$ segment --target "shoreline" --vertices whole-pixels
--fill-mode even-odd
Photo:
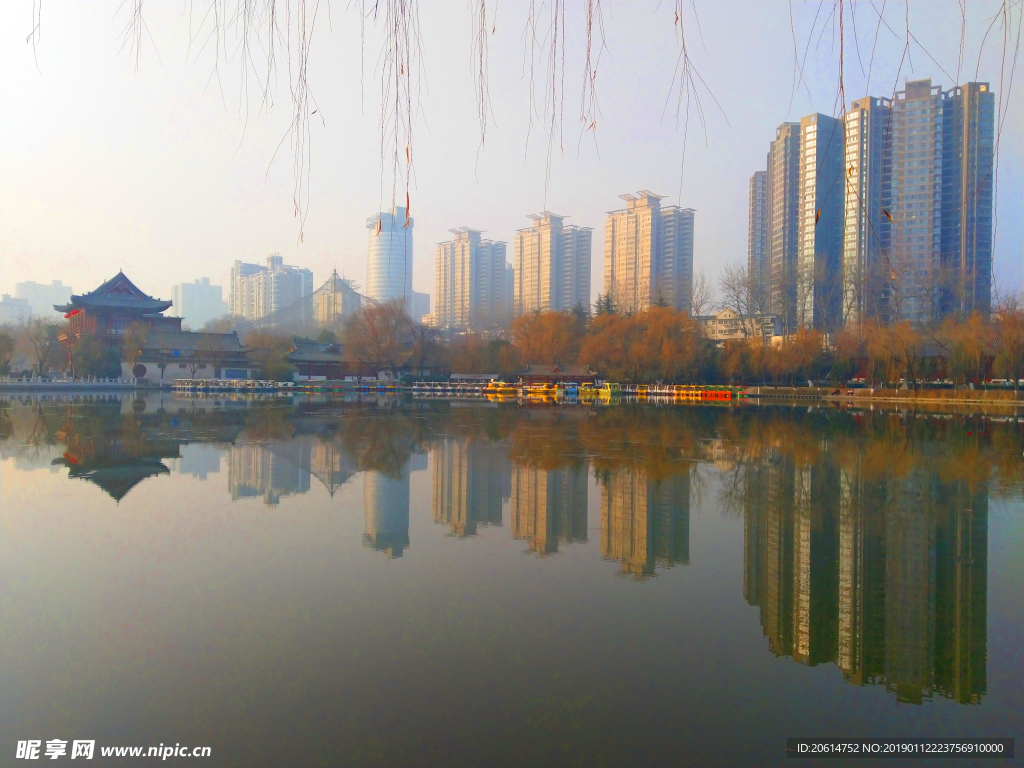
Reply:
[[[1015,397],[1011,390],[934,390],[854,389],[851,395],[846,387],[841,394],[832,394],[836,388],[820,388],[758,387],[748,387],[748,399],[801,402],[811,401],[841,404],[869,405],[874,403],[897,404],[916,407],[939,406],[1003,407],[1015,409],[1024,408],[1024,390]]]

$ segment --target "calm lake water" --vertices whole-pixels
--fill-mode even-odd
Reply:
[[[1012,760],[906,760],[907,765],[1022,765],[1024,727],[1024,423],[1009,419],[784,408],[655,406],[521,408],[459,402],[182,399],[168,395],[78,403],[9,399],[0,403],[0,765],[30,764],[14,758],[17,740],[96,740],[96,764],[129,765],[147,760],[101,759],[100,746],[210,745],[211,757],[187,762],[209,766],[420,765],[782,765],[787,737],[1015,737],[1017,757]]]

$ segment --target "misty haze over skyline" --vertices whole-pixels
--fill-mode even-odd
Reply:
[[[46,2],[36,60],[24,37],[32,28],[32,2],[7,2],[0,14],[0,95],[6,120],[0,122],[0,291],[13,293],[15,282],[61,280],[82,294],[123,269],[142,290],[169,299],[172,285],[205,276],[226,287],[233,260],[259,262],[279,251],[286,262],[310,268],[317,286],[335,269],[366,288],[367,217],[392,205],[391,176],[380,168],[379,24],[367,18],[365,52],[361,65],[359,15],[339,5],[318,19],[308,70],[317,113],[311,121],[309,207],[303,244],[293,209],[292,153],[287,132],[292,115],[283,61],[271,110],[261,114],[259,94],[250,82],[247,117],[237,66],[221,64],[217,80],[210,48],[189,44],[188,8],[150,3],[144,7],[152,40],[144,43],[138,73],[120,38],[126,19],[118,3]],[[525,8],[499,3],[488,45],[492,116],[482,148],[470,62],[471,20],[464,1],[420,6],[424,77],[416,119],[410,205],[415,224],[413,289],[434,294],[434,247],[455,227],[468,226],[510,243],[516,230],[528,226],[527,215],[546,209],[567,217],[567,223],[593,228],[592,298],[603,289],[604,218],[623,194],[645,188],[668,197],[665,202],[696,209],[694,264],[714,280],[724,264],[746,264],[748,178],[763,167],[777,125],[816,111],[837,116],[837,60],[830,26],[819,40],[820,21],[808,48],[804,84],[794,92],[793,35],[786,3],[698,4],[700,31],[689,17],[688,40],[694,63],[711,92],[699,91],[707,126],[705,135],[692,106],[684,158],[684,114],[677,120],[673,73],[679,53],[671,3],[604,5],[607,46],[599,62],[597,131],[585,133],[579,119],[583,71],[583,4],[567,8],[562,153],[556,148],[546,189],[547,125],[542,113],[530,118],[529,85],[524,70]],[[990,39],[978,62],[979,47],[995,5],[968,3],[966,56],[956,79],[961,17],[956,1],[910,4],[911,28],[917,40],[897,77],[903,46],[903,7],[886,9],[883,26],[870,6],[856,5],[856,35],[847,18],[845,102],[867,95],[889,96],[908,79],[928,78],[945,89],[972,79],[988,81],[1000,98],[1001,39]],[[994,266],[997,283],[1020,289],[1024,248],[1024,104],[1018,82],[1008,102],[1000,148]],[[794,34],[803,53],[817,3],[793,3]],[[870,82],[866,79],[877,26],[878,30]],[[405,205],[405,188],[398,187],[396,204]]]

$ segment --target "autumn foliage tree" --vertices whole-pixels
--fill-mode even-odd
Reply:
[[[28,347],[35,362],[36,375],[40,375],[46,371],[47,363],[53,363],[60,346],[58,338],[59,323],[44,317],[36,317],[29,320],[23,327],[22,337],[24,344]]]
[[[11,371],[11,363],[15,352],[16,344],[15,337],[4,329],[0,329],[0,375],[8,375]]]
[[[414,340],[414,324],[405,311],[404,301],[390,301],[364,307],[346,319],[342,334],[342,340],[346,353],[364,365],[380,370],[394,371],[405,363],[411,354]]]
[[[515,345],[523,362],[530,363],[567,364],[576,362],[584,330],[583,321],[578,313],[549,311],[525,314],[518,317],[511,323],[510,330],[511,340]]]
[[[628,316],[616,314],[602,314],[594,319],[580,350],[580,359],[591,365],[608,377],[637,382],[691,380],[697,374],[701,340],[697,324],[684,312],[679,312],[667,307],[653,307],[647,311]]]
[[[287,337],[277,335],[267,331],[252,331],[245,337],[244,344],[248,351],[248,356],[260,366],[259,377],[266,379],[273,379],[288,378],[292,372],[287,360],[287,355],[291,346],[291,340]]]
[[[993,321],[991,337],[996,373],[1010,380],[1015,393],[1019,392],[1020,381],[1024,379],[1024,303],[1019,297],[1009,296],[999,300]]]

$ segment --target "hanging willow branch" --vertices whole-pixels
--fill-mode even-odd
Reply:
[[[676,106],[675,115],[677,128],[682,117],[683,136],[680,169],[684,170],[690,120],[691,106],[695,111],[706,140],[706,119],[700,92],[702,88],[721,113],[728,126],[728,118],[709,87],[694,65],[687,40],[687,23],[685,19],[685,0],[676,0],[674,22],[679,50],[671,83],[662,114],[663,118],[671,101],[674,92],[676,96]],[[690,4],[699,34],[700,28],[692,0]]]
[[[292,151],[293,208],[302,241],[309,201],[311,118],[327,123],[315,100],[307,70],[320,11],[330,12],[329,0],[188,0],[189,54],[198,58],[208,51],[212,56],[210,80],[221,89],[220,64],[237,65],[240,76],[240,109],[248,123],[250,84],[259,92],[259,113],[270,111],[279,68],[286,68],[292,116],[274,156],[287,141]],[[381,108],[379,118],[382,205],[389,176],[392,206],[399,200],[399,185],[404,186],[407,204],[413,173],[413,128],[418,109],[423,68],[417,0],[348,0],[348,10],[359,14],[361,62],[365,52],[365,22],[371,18],[383,35],[380,59]],[[556,146],[562,152],[566,39],[566,0],[527,0],[524,36],[524,74],[529,90],[527,149],[535,118],[544,120],[548,134],[544,189],[546,195]],[[710,98],[729,124],[726,115],[694,63],[688,32],[701,33],[695,0],[675,0],[673,21],[679,50],[662,117],[675,97],[675,119],[683,128],[682,167],[685,160],[692,108],[706,137],[705,99]],[[794,72],[791,100],[801,85],[811,94],[803,73],[816,32],[818,49],[829,26],[839,61],[836,113],[845,110],[844,60],[845,19],[852,21],[855,47],[862,74],[864,70],[856,28],[857,0],[819,1],[801,54],[790,1]],[[1001,32],[1002,47],[997,114],[996,155],[1007,114],[1019,52],[1024,0],[997,0],[978,53],[979,63],[987,43]],[[602,0],[583,0],[584,54],[580,115],[581,133],[596,132],[600,110],[597,87],[598,66],[606,44]],[[468,0],[471,25],[470,60],[482,149],[492,111],[488,78],[489,36],[494,34],[497,3],[489,10],[486,0]],[[866,78],[870,87],[879,32],[884,27],[904,43],[896,80],[911,56],[911,41],[944,72],[948,74],[910,29],[909,0],[903,0],[905,29],[900,36],[884,18],[888,0],[866,1],[877,16]],[[121,43],[138,70],[145,41],[156,47],[144,16],[145,0],[122,0],[117,13],[124,18]],[[43,0],[32,0],[32,27],[26,38],[36,56],[41,38]],[[961,35],[955,79],[959,80],[966,56],[966,0],[959,0]]]

